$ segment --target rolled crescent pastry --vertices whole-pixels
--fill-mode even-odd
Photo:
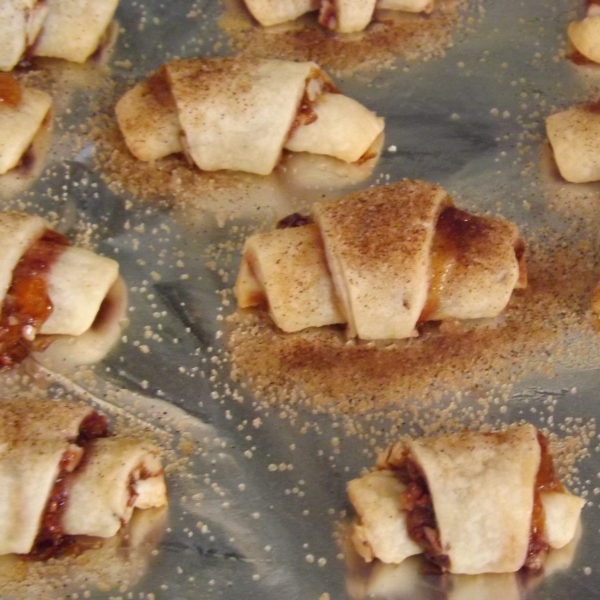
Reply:
[[[48,10],[46,2],[35,0],[4,0],[0,5],[0,71],[11,71],[21,59],[29,47],[33,45],[38,36]]]
[[[166,65],[148,79],[127,92],[116,105],[116,116],[128,148],[136,158],[146,161],[159,159],[170,154],[182,151],[202,170],[211,171],[225,169],[238,170],[265,175],[271,173],[280,160],[284,147],[321,153],[352,161],[361,157],[383,130],[384,122],[370,111],[347,98],[330,100],[336,90],[329,77],[312,62],[297,63],[292,61],[222,58],[176,60]],[[351,131],[351,137],[347,139],[340,135],[340,131]],[[310,128],[310,132],[304,135],[302,130]]]
[[[546,130],[560,174],[569,182],[580,183],[600,180],[600,107],[598,103],[584,105],[576,105],[551,115],[546,120]]]
[[[378,457],[377,471],[348,483],[349,497],[359,517],[353,529],[353,541],[358,552],[368,561],[377,558],[385,562],[400,562],[410,555],[423,551],[442,570],[460,574],[473,574],[514,572],[524,567],[540,569],[549,547],[560,548],[573,539],[584,500],[567,492],[555,475],[545,439],[532,425],[519,425],[502,432],[482,433],[467,431],[393,444]]]
[[[412,336],[418,323],[429,320],[489,318],[497,316],[506,306],[515,287],[525,286],[526,275],[522,258],[523,248],[516,225],[498,218],[476,217],[454,207],[446,192],[438,186],[418,181],[404,180],[392,185],[364,190],[331,202],[317,203],[313,208],[314,223],[302,221],[297,226],[253,235],[246,242],[234,291],[240,308],[266,305],[277,326],[287,332],[336,323],[347,323],[349,335],[365,339],[400,339]]]
[[[164,506],[167,501],[159,450],[150,443],[135,439],[107,437],[107,420],[87,406],[51,401],[0,400],[0,554],[15,553],[47,557],[57,550],[67,535],[112,536],[131,519],[134,509]]]
[[[48,12],[43,24],[41,32],[34,48],[34,54],[38,56],[61,58],[72,62],[83,63],[95,52],[101,42],[118,6],[118,0],[47,0]]]
[[[29,350],[41,350],[57,336],[79,338],[99,328],[106,328],[105,317],[118,321],[122,316],[111,311],[109,304],[118,302],[113,291],[121,289],[116,261],[95,254],[87,250],[69,246],[66,238],[52,231],[48,223],[40,217],[21,213],[0,213],[0,355],[2,366],[11,366],[25,357]]]
[[[245,4],[252,15],[262,26],[271,26],[295,19],[310,11],[319,10],[319,24],[340,33],[352,33],[364,30],[372,20],[376,9],[396,10],[410,12],[431,12],[433,8],[433,0],[245,0]]]
[[[9,74],[0,73],[0,98],[4,98],[0,103],[0,129],[2,133],[0,140],[0,175],[18,166],[38,133],[41,129],[49,116],[52,102],[49,94],[36,89],[23,87]]]

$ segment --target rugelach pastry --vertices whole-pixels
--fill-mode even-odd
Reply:
[[[239,308],[267,307],[276,325],[285,332],[336,324],[346,324],[349,336],[367,340],[407,338],[416,335],[416,326],[426,321],[492,318],[498,316],[506,306],[514,289],[526,286],[526,272],[523,257],[524,247],[516,225],[499,218],[473,216],[455,207],[447,193],[440,186],[420,181],[403,180],[392,185],[372,188],[334,200],[315,203],[310,217],[293,216],[279,224],[284,227],[250,236],[244,246],[241,264],[234,290]]]
[[[535,570],[541,569],[549,548],[561,548],[574,538],[584,500],[569,493],[557,478],[544,436],[530,424],[509,427],[506,431],[489,433],[466,431],[393,444],[378,456],[375,471],[348,483],[348,495],[358,517],[352,529],[352,541],[359,554],[368,562],[376,558],[386,563],[400,563],[409,556],[422,553],[442,571],[460,574],[471,574],[515,572],[524,567]]]
[[[73,535],[112,537],[130,520],[136,508],[143,509],[166,505],[167,499],[159,449],[150,443],[136,439],[109,436],[107,419],[85,405],[55,401],[32,401],[12,399],[0,401],[0,480],[2,492],[0,496],[0,554],[29,554],[38,558],[47,558],[56,554]]]
[[[174,60],[165,65],[150,77],[127,92],[116,105],[117,120],[129,150],[140,161],[153,161],[175,153],[185,153],[189,160],[204,171],[234,170],[266,175],[273,171],[281,159],[283,150],[329,155],[349,163],[360,161],[368,152],[385,127],[383,120],[354,100],[339,93],[332,81],[315,63],[272,60],[233,58],[190,59]]]
[[[311,11],[319,11],[318,19],[319,24],[339,33],[350,33],[362,31],[370,24],[377,9],[394,10],[416,13],[422,12],[429,13],[433,10],[433,0],[264,0],[245,0],[245,4],[254,18],[263,26],[271,26],[293,20]]]
[[[125,289],[119,274],[118,262],[82,248],[73,247],[65,237],[51,229],[49,223],[39,216],[14,212],[0,213],[0,367],[10,367],[21,361],[32,351],[41,351],[54,342],[59,345],[76,343],[73,352],[92,352],[107,331],[111,334],[115,324],[122,316],[115,308],[124,304]],[[88,351],[82,347],[88,344]]]
[[[0,5],[0,71],[10,71],[26,56],[39,56],[65,59],[72,62],[83,63],[98,49],[106,35],[118,5],[118,0],[1,0]]]

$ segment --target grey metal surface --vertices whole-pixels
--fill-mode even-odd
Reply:
[[[130,322],[125,338],[103,363],[84,375],[65,374],[82,388],[58,381],[76,396],[84,397],[83,388],[121,410],[131,411],[160,429],[169,430],[169,443],[179,458],[187,456],[179,442],[183,429],[192,448],[188,463],[169,474],[170,497],[169,525],[141,580],[99,591],[94,584],[66,592],[84,597],[268,599],[417,598],[485,598],[578,599],[600,597],[600,521],[595,492],[600,466],[593,432],[588,457],[578,462],[579,491],[587,494],[582,537],[575,553],[550,574],[533,580],[482,578],[468,596],[464,582],[396,570],[374,571],[351,562],[335,538],[347,504],[345,483],[374,461],[369,435],[349,435],[347,424],[355,421],[365,429],[390,426],[383,417],[320,414],[306,407],[268,407],[255,401],[249,388],[230,382],[221,315],[235,308],[223,306],[217,291],[228,287],[210,261],[234,275],[239,256],[209,253],[210,245],[226,244],[233,226],[255,223],[340,189],[297,186],[281,189],[276,199],[260,197],[266,207],[258,219],[251,209],[241,208],[237,218],[223,225],[198,200],[198,210],[169,208],[110,191],[93,160],[89,141],[76,130],[94,112],[94,97],[113,81],[119,83],[142,77],[172,57],[228,52],[216,22],[223,8],[214,0],[169,2],[122,0],[117,16],[122,29],[100,83],[88,90],[77,89],[65,101],[71,112],[62,112],[46,170],[35,184],[17,193],[3,192],[2,206],[58,215],[61,229],[73,233],[81,223],[97,223],[95,237],[99,250],[117,258],[130,289]],[[502,0],[470,8],[477,18],[467,33],[464,28],[444,58],[411,63],[367,77],[345,77],[339,87],[386,118],[386,149],[371,178],[361,185],[407,177],[439,182],[470,209],[497,211],[532,230],[548,225],[559,230],[567,225],[557,206],[567,192],[544,173],[543,118],[554,106],[564,106],[589,94],[599,71],[579,69],[560,56],[567,20],[584,9],[575,2]],[[510,401],[486,416],[488,422],[526,419],[551,426],[561,436],[573,423],[595,429],[600,362],[591,355],[585,365],[567,364],[553,379],[534,373],[509,388]],[[594,219],[595,208],[582,201],[574,205],[583,218]],[[478,392],[466,395],[461,410],[478,406]]]

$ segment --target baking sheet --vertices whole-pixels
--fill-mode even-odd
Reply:
[[[517,221],[534,241],[545,229],[560,233],[560,243],[584,244],[590,282],[597,278],[597,186],[569,186],[556,178],[544,143],[543,117],[556,108],[593,95],[600,71],[593,67],[576,67],[563,57],[566,22],[584,11],[579,2],[484,2],[469,5],[446,56],[338,78],[341,89],[387,118],[384,151],[370,178],[358,182],[323,167],[317,180],[297,172],[209,193],[201,185],[196,201],[139,197],[109,178],[93,151],[89,122],[98,111],[106,110],[115,93],[175,56],[228,54],[228,38],[218,27],[225,7],[216,2],[121,1],[117,16],[121,28],[113,49],[90,66],[72,67],[45,61],[41,70],[55,83],[57,120],[48,157],[35,181],[0,187],[3,207],[42,212],[56,222],[61,230],[118,259],[130,290],[129,324],[119,345],[99,366],[55,375],[28,364],[23,370],[38,372],[36,379],[7,376],[4,387],[7,393],[25,386],[102,404],[118,420],[137,419],[162,438],[175,465],[168,473],[171,502],[167,524],[144,549],[144,565],[133,575],[112,572],[115,579],[91,565],[75,565],[76,575],[45,573],[56,597],[279,599],[395,598],[591,598],[599,587],[598,446],[595,425],[600,360],[592,327],[562,344],[574,351],[546,357],[551,373],[540,372],[474,388],[447,390],[434,407],[462,424],[512,422],[522,418],[578,441],[576,466],[570,469],[572,490],[587,496],[581,539],[574,553],[558,556],[544,578],[487,577],[465,580],[420,575],[416,566],[368,569],[355,561],[341,542],[348,508],[344,484],[374,462],[375,450],[394,433],[419,433],[430,408],[420,410],[422,397],[391,411],[356,414],[314,408],[309,402],[278,406],[255,397],[247,380],[233,381],[227,352],[228,316],[235,308],[226,295],[235,275],[243,234],[326,195],[407,176],[441,183],[463,207],[500,213]],[[3,591],[4,596],[28,597],[27,587]],[[128,560],[121,550],[115,554],[116,565]]]

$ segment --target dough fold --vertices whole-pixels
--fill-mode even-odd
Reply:
[[[14,106],[0,104],[0,129],[2,133],[0,140],[0,175],[18,166],[35,137],[42,127],[50,112],[52,103],[51,98],[46,92],[31,88],[23,88],[14,81],[21,94],[21,100]]]
[[[308,12],[318,9],[320,4],[320,0],[245,0],[246,7],[255,19],[263,26],[271,26],[286,22],[297,18]]]
[[[376,115],[358,102],[341,94],[324,93],[317,99],[312,107],[317,119],[307,125],[301,125],[294,130],[285,144],[286,149],[295,152],[306,152],[314,154],[328,155],[349,163],[357,162],[366,154],[376,138],[384,131],[384,120]]]
[[[47,2],[34,0],[3,0],[0,4],[0,71],[11,71],[21,59],[26,51],[36,40],[48,11]]]
[[[239,277],[235,288],[240,308],[252,307],[258,304],[266,304],[274,321],[286,332],[294,332],[313,326],[322,326],[345,322],[336,306],[335,295],[326,262],[319,231],[315,224],[288,229],[280,229],[253,236],[247,240]],[[289,280],[293,273],[293,286]]]
[[[401,496],[406,487],[390,470],[374,471],[363,477],[350,481],[347,486],[349,498],[356,512],[360,517],[360,521],[355,524],[352,531],[352,541],[357,552],[369,563],[376,558],[385,563],[398,564],[410,556],[421,553],[421,547],[410,538],[402,508]]]
[[[39,400],[33,403],[20,398],[14,399],[0,399],[0,440],[4,443],[17,443],[23,440],[58,440],[72,442],[77,441],[80,436],[86,438],[104,434],[108,425],[107,420],[98,414],[87,404],[61,402],[50,400]]]
[[[65,533],[72,535],[88,535],[102,537],[113,537],[123,524],[129,522],[135,507],[143,509],[162,506],[167,502],[163,473],[158,449],[150,444],[133,439],[121,438],[102,438],[93,441],[86,450],[86,468],[78,470],[73,474],[69,483],[69,500],[62,522]]]
[[[83,63],[94,53],[99,46],[107,29],[113,18],[119,0],[46,0],[48,7],[48,13],[43,23],[42,29],[34,48],[34,54],[39,56],[59,58],[78,63]]]
[[[81,460],[81,449],[63,440],[28,440],[22,439],[7,445],[0,454],[0,554],[16,553],[26,554],[32,551],[40,528],[47,501],[61,472],[61,464],[66,457],[72,456],[70,469]]]
[[[321,8],[319,18],[319,23],[323,26],[341,33],[350,33],[359,32],[365,29],[371,21],[376,5],[376,0],[322,0]]]

